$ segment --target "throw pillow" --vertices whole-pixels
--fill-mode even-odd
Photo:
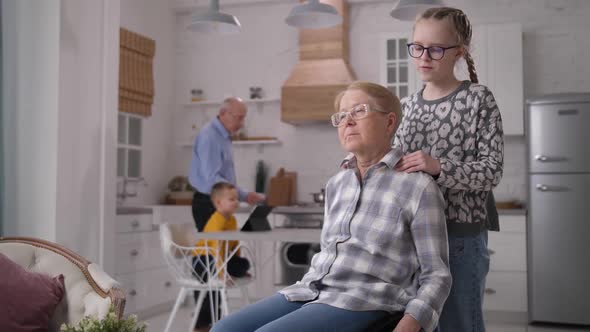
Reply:
[[[64,278],[61,274],[56,277],[52,277],[39,273],[31,272],[26,270],[19,265],[15,263],[6,256],[0,253],[0,271],[2,271],[0,278],[0,293],[2,297],[0,304],[0,331],[22,332],[41,331],[47,331],[49,326],[50,320],[57,306],[61,301],[65,291]]]

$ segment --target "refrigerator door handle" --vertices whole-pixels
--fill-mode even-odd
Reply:
[[[564,157],[552,156],[554,157],[543,155],[536,154],[534,157],[535,160],[543,162],[552,162],[565,161],[568,159]]]
[[[569,191],[569,188],[564,186],[551,186],[543,184],[537,184],[536,187],[537,190],[544,192],[560,192]]]

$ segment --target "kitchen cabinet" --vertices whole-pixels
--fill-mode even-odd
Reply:
[[[153,224],[152,214],[125,214],[116,216],[115,254],[115,278],[126,292],[126,299],[125,314],[134,313],[141,315],[170,308],[178,292],[178,288],[173,277],[165,264],[161,251],[158,227]]]
[[[518,315],[525,317],[527,310],[527,284],[526,243],[526,215],[507,215],[499,214],[501,232],[488,232],[488,249],[490,256],[490,270],[487,276],[483,307],[486,313],[494,313]]]
[[[490,24],[474,26],[471,51],[480,83],[488,86],[494,95],[502,116],[504,135],[524,135],[524,129],[523,55],[523,37],[522,26],[518,23],[506,23],[504,24]],[[470,79],[466,66],[457,66],[456,73],[460,79]]]

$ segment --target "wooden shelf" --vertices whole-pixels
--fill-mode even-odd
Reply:
[[[201,108],[209,106],[215,106],[223,104],[223,100],[203,100],[203,101],[187,103],[182,105],[184,109],[188,109]],[[245,104],[252,105],[259,105],[269,103],[280,102],[280,98],[264,98],[262,99],[247,99],[243,100]]]
[[[280,140],[276,139],[269,139],[267,140],[240,140],[232,141],[233,146],[234,145],[269,145],[280,144],[281,142]],[[178,142],[177,145],[181,147],[188,148],[192,148],[193,144],[192,142]]]
[[[234,145],[263,145],[280,144],[280,141],[277,139],[270,139],[266,140],[240,140],[232,141],[233,146]]]

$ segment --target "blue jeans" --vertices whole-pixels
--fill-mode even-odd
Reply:
[[[363,331],[374,322],[388,315],[386,311],[352,311],[338,308],[324,304],[311,304],[303,306],[306,302],[290,302],[281,294],[276,294],[270,297],[248,306],[226,317],[214,324],[211,332],[274,332],[278,331],[285,332],[303,332],[307,331],[320,332],[336,331],[341,332]]]
[[[489,270],[490,259],[487,249],[487,229],[478,234],[469,236],[457,236],[449,234],[449,248],[450,268],[453,281],[449,296],[444,305],[439,322],[439,332],[485,332],[482,307],[486,276]]]

